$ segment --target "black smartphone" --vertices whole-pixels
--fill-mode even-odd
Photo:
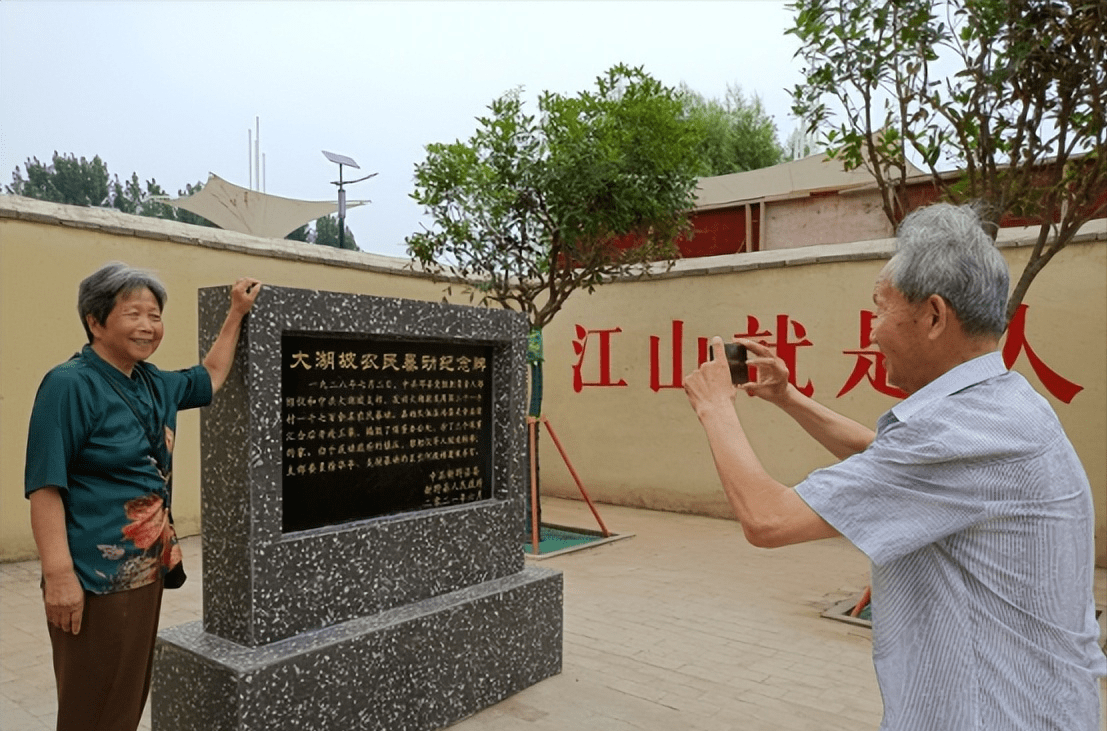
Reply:
[[[737,343],[724,343],[724,349],[725,355],[731,374],[732,383],[737,386],[749,382],[749,377],[748,367],[746,362],[747,356],[747,350],[745,346]],[[713,346],[709,346],[709,356],[713,361],[714,357]]]

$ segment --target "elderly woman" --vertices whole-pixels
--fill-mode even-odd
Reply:
[[[178,586],[183,579],[180,551],[170,518],[172,455],[177,411],[207,405],[228,376],[243,320],[261,288],[257,279],[238,279],[232,290],[230,307],[224,325],[202,365],[179,371],[162,371],[147,362],[162,341],[166,289],[152,274],[112,262],[91,275],[79,285],[78,310],[89,341],[82,351],[47,373],[37,394],[30,422],[24,489],[30,501],[32,529],[42,564],[44,600],[52,646],[59,703],[57,730],[123,731],[137,728],[147,698],[163,585]]]

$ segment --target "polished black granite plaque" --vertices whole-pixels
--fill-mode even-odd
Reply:
[[[416,510],[438,508],[492,498],[492,387],[494,348],[466,342],[284,333],[281,340],[282,465],[283,529],[286,533]]]

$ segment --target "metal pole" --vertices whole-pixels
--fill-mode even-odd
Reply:
[[[547,430],[577,486],[594,516],[601,530],[603,537],[609,537],[612,535],[604,523],[583,484],[579,476],[571,463],[567,455],[549,421],[546,417],[539,417],[540,422],[546,426]]]
[[[254,174],[255,189],[260,189],[260,182],[261,178],[260,173],[260,117],[256,117],[255,153],[254,155],[255,175]]]
[[[338,235],[339,245],[338,249],[344,249],[344,230],[345,208],[345,200],[342,173],[342,165],[339,163],[339,212],[339,230]]]
[[[530,519],[532,550],[533,555],[538,556],[540,547],[540,531],[537,510],[537,477],[536,448],[537,420],[532,417],[528,417],[530,469],[531,511]]]

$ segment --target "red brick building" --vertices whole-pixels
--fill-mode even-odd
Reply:
[[[691,215],[695,233],[692,238],[680,244],[681,256],[688,258],[889,238],[895,233],[883,211],[879,191],[870,173],[863,169],[845,171],[840,161],[828,159],[826,155],[816,155],[763,169],[700,179],[696,193],[697,203]],[[938,192],[928,173],[909,166],[908,197],[912,208],[932,202],[938,198]],[[1024,226],[1033,222],[1006,216],[1001,226]],[[1107,200],[1106,190],[1100,200]]]

